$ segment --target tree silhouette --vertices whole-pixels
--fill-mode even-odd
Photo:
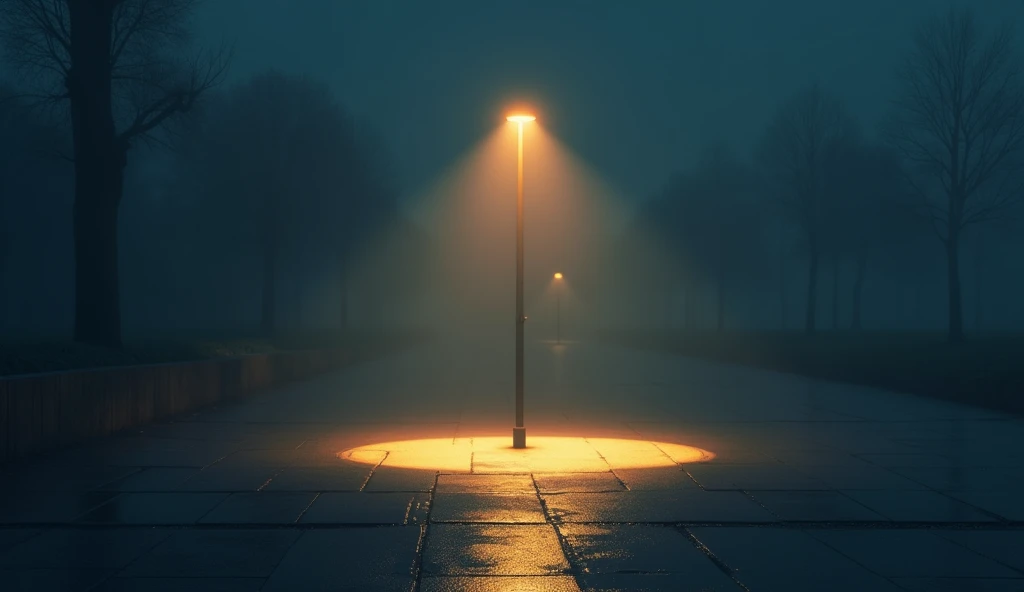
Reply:
[[[5,0],[0,5],[0,25],[9,58],[38,84],[29,95],[51,104],[66,106],[71,128],[75,194],[73,218],[75,254],[75,340],[115,347],[121,344],[120,294],[118,260],[118,212],[123,192],[123,175],[132,142],[148,138],[171,117],[189,110],[220,78],[225,66],[222,54],[208,58],[180,59],[172,53],[184,43],[194,0]]]
[[[886,125],[888,140],[907,158],[911,182],[919,199],[919,204],[943,245],[947,263],[948,293],[948,339],[955,343],[964,341],[960,260],[961,237],[966,228],[1002,217],[1020,199],[1024,156],[1024,92],[1019,61],[1014,49],[1012,28],[1006,27],[986,36],[968,9],[928,21],[921,26],[914,40],[914,49],[899,73],[904,88]]]
[[[825,163],[830,156],[855,130],[854,124],[840,101],[815,84],[782,104],[761,140],[757,155],[769,180],[777,184],[777,191],[771,192],[779,196],[780,202],[786,212],[801,229],[808,255],[807,304],[804,329],[809,333],[816,331],[817,290],[820,257],[825,244],[822,228],[824,202],[827,198],[825,187]]]

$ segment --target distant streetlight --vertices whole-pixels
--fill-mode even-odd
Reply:
[[[556,343],[561,344],[560,335],[560,302],[561,290],[560,286],[556,286],[555,290],[556,294],[556,325],[557,329],[556,336]],[[560,285],[563,278],[563,274],[557,271],[554,275],[554,278]]]
[[[523,138],[524,124],[536,120],[535,116],[526,114],[516,114],[506,117],[507,121],[517,123],[518,133],[517,207],[516,295],[516,375],[515,394],[516,398],[515,423],[513,430],[513,448],[526,448],[526,433],[524,423],[523,381],[524,369],[524,325],[526,320],[523,303],[524,286],[523,225]]]

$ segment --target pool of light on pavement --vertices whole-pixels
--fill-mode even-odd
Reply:
[[[643,469],[668,467],[711,460],[715,455],[707,450],[681,444],[628,439],[540,436],[529,436],[526,449],[513,449],[510,437],[448,438],[421,439],[373,443],[339,452],[337,456],[343,460],[357,463],[409,469],[424,469],[448,472],[481,473],[584,472],[600,472],[612,469]]]

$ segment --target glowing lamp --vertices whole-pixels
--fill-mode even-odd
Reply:
[[[523,123],[535,121],[536,117],[532,115],[522,114],[517,114],[515,115],[511,115],[506,118],[508,122]]]

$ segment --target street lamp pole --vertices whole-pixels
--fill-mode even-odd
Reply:
[[[523,229],[524,225],[523,172],[523,140],[524,124],[536,118],[529,115],[513,115],[506,119],[517,124],[518,138],[517,201],[517,236],[516,259],[516,317],[515,408],[515,426],[513,430],[513,448],[526,448],[526,432],[524,422],[524,326],[526,319],[524,312],[524,268]]]

